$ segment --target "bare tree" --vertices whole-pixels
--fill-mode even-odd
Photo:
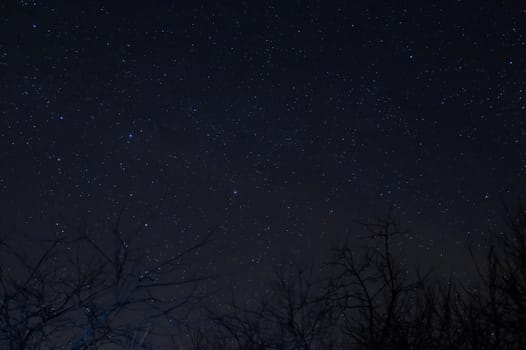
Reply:
[[[313,278],[312,269],[303,269],[297,265],[293,270],[278,270],[268,297],[261,300],[252,307],[240,307],[233,301],[229,311],[212,315],[214,327],[208,328],[208,332],[199,331],[199,340],[193,349],[261,350],[266,349],[280,350],[345,349],[456,349],[465,333],[460,332],[458,318],[462,310],[458,299],[460,294],[451,280],[446,283],[431,280],[429,274],[420,274],[418,270],[411,274],[406,266],[399,261],[392,252],[393,241],[405,233],[394,220],[389,218],[365,225],[371,244],[361,248],[361,254],[357,253],[346,244],[336,250],[333,258],[321,276]]]
[[[442,350],[464,349],[479,350],[506,350],[526,348],[526,252],[526,199],[521,199],[517,210],[506,212],[507,230],[500,235],[500,241],[490,247],[483,267],[474,259],[481,280],[468,284],[451,277],[447,280],[435,279],[430,272],[411,271],[393,251],[394,243],[406,233],[391,216],[365,225],[369,244],[354,251],[348,243],[335,250],[327,277],[315,282],[308,270],[297,267],[291,272],[279,271],[270,287],[271,294],[251,307],[239,307],[234,301],[230,310],[213,316],[213,327],[199,333],[193,350],[218,349],[228,350],[357,349],[377,350],[381,349]]]
[[[186,248],[170,252],[166,257],[148,256],[138,238],[145,225],[141,223],[130,230],[123,230],[121,222],[125,212],[121,211],[109,231],[103,234],[92,232],[85,223],[76,229],[66,230],[55,238],[43,242],[39,255],[29,254],[15,244],[3,242],[0,253],[2,264],[0,271],[0,344],[6,349],[95,349],[105,345],[128,349],[152,347],[163,323],[167,324],[185,308],[201,299],[200,283],[208,277],[202,275],[188,276],[186,258],[205,245],[209,241],[207,237]]]
[[[499,322],[496,327],[503,327],[507,329],[510,336],[514,339],[513,344],[520,348],[526,348],[526,299],[526,198],[524,197],[519,199],[517,207],[514,211],[507,211],[506,217],[507,221],[508,232],[504,237],[504,246],[502,254],[493,256],[490,261],[489,280],[492,281],[491,286],[495,291],[495,299],[502,298],[502,303],[503,315],[494,321]]]
[[[350,247],[346,245],[336,250],[336,254],[332,264],[335,268],[334,276],[331,278],[327,297],[334,302],[340,314],[340,326],[346,338],[345,346],[350,348],[377,349],[400,348],[407,346],[411,335],[410,326],[412,320],[421,308],[425,309],[428,305],[416,292],[423,284],[425,278],[421,278],[414,282],[409,280],[407,269],[395,259],[391,250],[392,239],[406,232],[401,231],[397,223],[388,218],[379,220],[374,223],[365,225],[371,239],[381,244],[367,247],[362,255],[356,254]]]
[[[324,289],[322,284],[314,278],[311,269],[306,270],[294,265],[291,269],[279,268],[266,296],[255,303],[250,307],[240,307],[235,301],[230,304],[228,311],[211,315],[217,340],[222,338],[224,349],[248,349],[259,350],[266,349],[287,350],[291,349],[314,350],[326,350],[335,349],[334,336],[330,333],[335,329],[332,325],[332,310],[323,297]]]
[[[364,225],[369,243],[356,250],[347,243],[336,249],[330,262],[319,269],[306,269],[296,265],[278,269],[264,296],[250,303],[240,303],[235,300],[225,309],[208,310],[208,322],[183,323],[183,332],[177,333],[171,328],[172,348],[199,350],[288,350],[378,349],[445,350],[461,349],[494,350],[526,349],[526,221],[526,201],[522,199],[516,211],[506,211],[507,229],[490,248],[483,266],[474,259],[480,278],[479,283],[466,284],[451,277],[447,280],[435,279],[430,272],[421,273],[418,268],[413,271],[392,249],[406,233],[391,216]],[[76,235],[60,236],[50,241],[37,258],[25,255],[5,242],[1,243],[2,261],[18,261],[11,269],[3,265],[0,274],[0,341],[6,349],[48,349],[52,348],[89,349],[111,344],[123,348],[152,348],[155,344],[151,340],[159,335],[161,321],[171,319],[186,306],[193,305],[204,308],[198,288],[205,276],[188,277],[184,274],[185,258],[204,245],[207,238],[177,253],[162,259],[144,256],[141,249],[134,249],[140,226],[126,234],[120,228],[120,216],[110,231],[112,244],[101,244],[84,226],[76,230]]]
[[[526,198],[519,198],[516,209],[505,208],[505,230],[497,235],[498,240],[490,246],[484,268],[474,259],[481,281],[479,288],[468,289],[467,296],[463,312],[464,317],[459,317],[463,322],[463,329],[473,340],[470,348],[491,349],[522,349],[526,347],[526,288]]]

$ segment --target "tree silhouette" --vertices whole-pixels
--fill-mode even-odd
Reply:
[[[45,247],[38,256],[25,252],[19,245],[4,243],[0,252],[2,264],[0,272],[0,344],[6,349],[95,349],[109,344],[123,348],[153,348],[152,339],[158,336],[159,325],[173,318],[177,312],[200,299],[199,284],[207,277],[203,276],[186,276],[183,272],[186,257],[206,244],[206,238],[163,259],[147,256],[142,246],[138,245],[137,238],[144,227],[142,223],[133,229],[125,232],[121,227],[122,211],[108,232],[98,236],[90,231],[85,224],[71,232],[66,232],[44,243]],[[104,238],[104,245],[100,240]]]
[[[526,348],[526,291],[526,197],[518,200],[517,208],[513,210],[506,208],[505,217],[506,229],[495,243],[491,245],[487,255],[487,259],[484,270],[476,263],[482,283],[482,287],[469,293],[471,308],[476,310],[478,321],[473,321],[466,330],[470,330],[472,338],[484,339],[480,348],[493,349],[521,349]]]
[[[309,271],[296,266],[293,273],[278,272],[270,288],[269,296],[250,308],[239,306],[233,301],[230,311],[212,315],[213,326],[206,331],[198,331],[200,342],[195,343],[193,349],[252,349],[256,350],[267,349],[283,350],[296,349],[365,349],[369,350],[390,349],[438,350],[455,349],[526,349],[526,214],[526,201],[521,198],[517,209],[506,213],[507,229],[500,238],[501,242],[490,247],[483,267],[474,259],[480,278],[479,283],[468,285],[451,277],[447,280],[436,279],[431,272],[412,271],[392,251],[393,243],[406,233],[391,216],[364,225],[371,244],[355,250],[347,243],[336,249],[329,263],[330,269],[322,280],[315,281]]]
[[[182,319],[189,317],[183,312],[186,307],[206,312],[207,321],[181,323],[185,331],[179,333],[170,325],[169,332],[175,349],[212,350],[329,350],[343,349],[376,350],[382,349],[443,350],[458,349],[505,350],[526,349],[526,210],[526,198],[521,198],[516,209],[505,211],[506,230],[497,235],[482,263],[473,257],[480,281],[468,285],[451,277],[446,280],[439,279],[430,272],[424,273],[404,262],[392,249],[406,233],[391,216],[364,225],[369,243],[357,249],[346,242],[335,250],[330,261],[322,266],[301,267],[297,264],[278,269],[264,296],[248,304],[235,299],[226,309],[205,306],[199,286],[207,277],[202,275],[188,276],[184,273],[186,257],[205,245],[209,237],[164,258],[146,256],[138,239],[143,223],[126,232],[121,227],[121,213],[102,242],[86,225],[48,241],[38,256],[28,254],[7,240],[0,243],[0,343],[6,349],[95,349],[109,346],[119,348],[157,348],[156,341],[165,331],[164,325],[178,316]]]

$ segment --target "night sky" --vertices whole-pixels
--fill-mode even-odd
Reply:
[[[293,260],[321,263],[333,245],[360,232],[355,223],[384,215],[392,205],[402,224],[412,230],[400,243],[410,256],[424,257],[429,264],[445,264],[461,274],[467,244],[484,245],[489,232],[498,231],[502,200],[512,199],[526,190],[526,6],[517,1],[409,1],[403,6],[389,2],[349,1],[220,1],[131,2],[3,1],[0,5],[0,217],[3,231],[33,240],[51,237],[84,221],[99,230],[125,206],[125,226],[144,225],[140,238],[150,246],[144,253],[157,257],[213,233],[211,244],[192,258],[192,263],[220,277],[216,284],[245,291],[259,288],[277,264]],[[151,221],[143,221],[151,213],[157,213]]]

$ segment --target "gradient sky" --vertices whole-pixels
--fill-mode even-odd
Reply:
[[[232,1],[114,2],[16,1],[0,3],[0,219],[6,232],[40,240],[85,220],[98,229],[126,204],[126,224],[132,226],[164,198],[160,213],[144,230],[141,238],[159,248],[144,253],[159,255],[175,246],[188,244],[214,230],[214,241],[193,260],[239,288],[257,287],[277,263],[294,259],[313,262],[322,261],[329,248],[346,237],[358,234],[353,222],[382,216],[392,204],[402,223],[413,231],[400,243],[434,263],[451,264],[461,272],[467,241],[483,245],[490,230],[500,230],[495,220],[501,211],[501,200],[512,198],[526,189],[526,6],[518,1],[409,1],[403,6],[389,2],[351,1]]]

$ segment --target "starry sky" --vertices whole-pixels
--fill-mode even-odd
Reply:
[[[353,222],[381,216],[392,206],[403,224],[414,232],[401,242],[417,256],[419,251],[429,262],[451,264],[461,271],[466,241],[483,244],[488,231],[499,229],[497,220],[502,200],[516,197],[526,189],[526,6],[518,1],[409,1],[404,3],[359,1],[190,1],[128,2],[2,1],[0,9],[0,219],[5,231],[33,239],[51,236],[83,220],[99,228],[125,206],[125,225],[133,226],[157,209],[156,217],[142,230],[143,240],[153,244],[144,254],[161,255],[178,245],[186,245],[214,231],[209,247],[192,258],[194,263],[225,278],[231,287],[244,290],[258,287],[276,264],[293,259],[312,262],[322,261],[330,247],[358,230]]]

